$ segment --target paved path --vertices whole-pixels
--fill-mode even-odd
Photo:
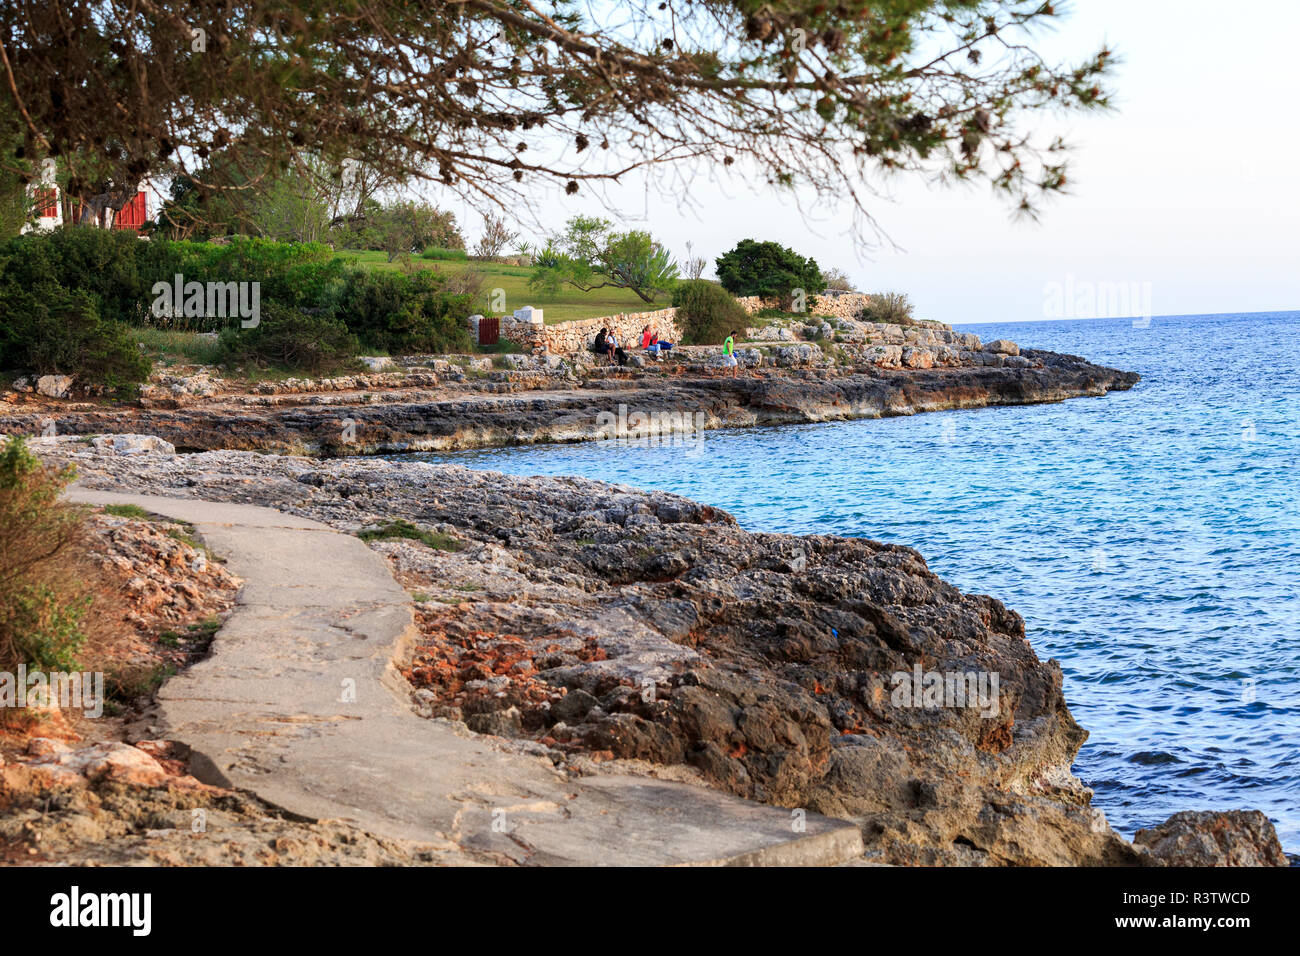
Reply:
[[[793,832],[791,812],[685,784],[616,775],[565,779],[545,758],[503,751],[496,740],[419,717],[411,710],[408,687],[391,662],[404,658],[416,634],[410,597],[394,580],[385,561],[358,539],[310,520],[255,506],[72,489],[71,497],[91,504],[128,503],[193,524],[208,546],[245,582],[236,607],[214,642],[211,656],[166,683],[159,693],[159,736],[180,741],[192,748],[191,771],[206,782],[250,790],[271,803],[303,817],[345,819],[381,836],[432,843],[471,858],[536,864],[637,865],[817,865],[848,861],[862,854],[861,836],[854,825],[808,813],[804,831]]]

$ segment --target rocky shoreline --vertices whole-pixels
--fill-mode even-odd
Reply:
[[[853,820],[862,832],[867,862],[913,865],[1286,865],[1271,826],[1260,812],[1179,814],[1130,842],[1111,828],[1069,768],[1087,734],[1070,715],[1056,662],[1039,660],[1025,637],[1023,619],[992,597],[963,594],[934,575],[912,549],[858,539],[749,533],[718,509],[675,496],[578,479],[516,478],[450,466],[358,459],[326,460],[226,451],[174,456],[163,446],[129,455],[114,453],[150,444],[47,439],[35,443],[45,457],[76,463],[86,487],[261,504],[369,536],[416,601],[420,635],[406,669],[413,707],[430,718],[525,743],[568,774],[639,773],[692,781],[770,804]],[[953,678],[969,681],[970,699],[952,699]]]
[[[833,358],[814,345],[775,346],[765,358],[758,348],[741,355],[747,372],[736,380],[716,376],[714,350],[682,351],[667,362],[616,369],[550,356],[502,356],[504,368],[493,368],[487,359],[465,367],[437,357],[407,369],[318,381],[267,382],[238,388],[197,369],[188,374],[160,373],[138,401],[127,403],[52,399],[33,390],[7,392],[0,407],[0,433],[78,435],[129,433],[156,435],[185,451],[246,450],[293,454],[342,455],[436,451],[610,438],[609,415],[641,415],[672,431],[809,423],[904,415],[943,410],[1055,402],[1131,388],[1140,376],[1100,366],[1075,356],[1026,349],[1018,354],[973,353],[980,361],[955,356],[951,365],[895,369],[841,353]]]

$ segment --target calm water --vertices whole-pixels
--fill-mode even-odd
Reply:
[[[1054,405],[953,412],[875,421],[708,433],[697,455],[645,442],[608,442],[423,456],[513,474],[572,474],[678,493],[725,507],[749,529],[865,536],[917,547],[935,571],[964,590],[994,594],[1025,616],[1037,653],[1060,660],[1073,713],[1092,733],[1075,766],[1116,828],[1129,834],[1180,809],[1260,808],[1273,818],[1288,852],[1300,851],[1300,486],[1300,313],[1155,318],[1145,330],[1127,320],[964,326],[987,340],[1004,337],[1142,373],[1144,381],[1130,392]]]

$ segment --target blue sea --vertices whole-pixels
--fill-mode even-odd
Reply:
[[[618,441],[420,456],[519,475],[575,475],[671,491],[726,508],[752,530],[861,536],[910,545],[924,554],[933,570],[964,590],[995,595],[1023,615],[1036,652],[1061,662],[1072,712],[1091,734],[1074,767],[1112,823],[1128,835],[1179,810],[1259,808],[1273,818],[1287,852],[1300,852],[1300,358],[1300,312],[1156,317],[1143,329],[1128,319],[961,326],[961,330],[1085,357],[1144,376],[1132,391],[1052,405],[982,409],[847,423],[709,432],[695,455],[679,445]]]

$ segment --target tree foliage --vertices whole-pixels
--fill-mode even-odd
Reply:
[[[567,284],[584,291],[607,287],[629,289],[645,302],[652,303],[659,295],[672,289],[678,278],[678,268],[670,253],[645,231],[613,232],[610,221],[598,218],[577,216],[569,220],[565,232],[549,239],[545,247],[534,255],[534,273],[529,283],[532,288],[554,294],[562,285]]]
[[[741,241],[731,250],[718,257],[715,264],[719,280],[726,289],[737,296],[759,296],[765,298],[779,298],[787,309],[795,290],[803,290],[805,299],[824,291],[825,284],[819,266],[813,259],[800,256],[791,249],[774,242],[763,242],[747,239]]]
[[[1068,64],[1049,61],[1035,49],[1037,36],[1059,18],[1058,6],[1044,0],[800,0],[644,0],[592,5],[576,0],[517,3],[510,0],[295,0],[12,0],[0,6],[0,118],[18,141],[0,155],[0,166],[32,180],[40,157],[54,155],[71,165],[70,193],[122,200],[145,175],[173,169],[192,175],[215,153],[229,149],[250,167],[286,169],[310,151],[341,176],[348,162],[400,180],[414,176],[441,181],[471,200],[499,204],[525,200],[547,179],[570,190],[647,166],[706,173],[735,165],[780,186],[808,186],[827,202],[865,209],[878,174],[907,169],[936,178],[986,180],[1024,211],[1067,184],[1064,143],[1028,133],[1030,114],[1107,106],[1111,52],[1106,48]]]

